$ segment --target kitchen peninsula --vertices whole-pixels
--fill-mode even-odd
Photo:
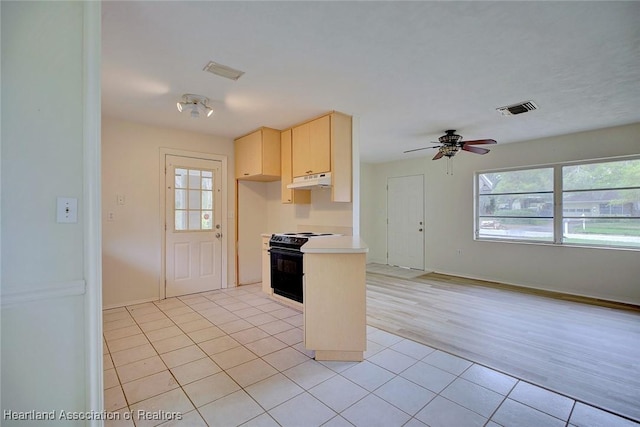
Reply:
[[[335,237],[311,239],[300,248],[304,255],[304,344],[307,349],[315,350],[315,360],[362,361],[366,345],[366,254],[369,248],[358,236],[333,236]]]

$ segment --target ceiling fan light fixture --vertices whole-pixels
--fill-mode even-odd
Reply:
[[[452,157],[458,152],[460,147],[457,145],[443,145],[445,146],[440,147],[439,151],[445,156],[450,158]]]
[[[455,134],[455,130],[447,130],[443,136],[439,137],[439,142],[446,145],[455,144],[459,144],[462,139],[462,136]]]
[[[209,104],[209,99],[201,95],[187,94],[182,95],[182,101],[177,102],[177,108],[180,113],[186,110],[190,110],[190,117],[195,119],[200,117],[201,110],[207,117],[211,117],[213,115],[214,111]]]

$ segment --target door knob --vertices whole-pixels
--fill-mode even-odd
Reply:
[[[222,237],[222,234],[218,232],[216,234],[215,232],[215,237],[219,239],[220,238]]]
[[[421,228],[419,229],[417,230],[421,232],[424,230]]]

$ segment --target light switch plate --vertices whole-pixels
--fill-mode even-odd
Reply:
[[[57,197],[57,223],[78,223],[78,199],[73,198]]]

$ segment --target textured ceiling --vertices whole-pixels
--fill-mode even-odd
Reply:
[[[467,139],[494,138],[500,144],[630,123],[640,122],[640,2],[399,2],[330,2],[210,2],[136,2],[104,1],[103,6],[103,113],[112,117],[236,138],[261,126],[282,129],[333,109],[359,117],[362,161],[375,162],[434,154],[426,151],[403,155],[402,151],[428,145],[447,129],[455,129]],[[175,104],[185,92],[209,96],[217,113],[211,118],[195,120],[177,112]],[[247,72],[236,82],[201,70],[210,60]],[[532,99],[540,110],[512,117],[501,116],[495,108]]]

